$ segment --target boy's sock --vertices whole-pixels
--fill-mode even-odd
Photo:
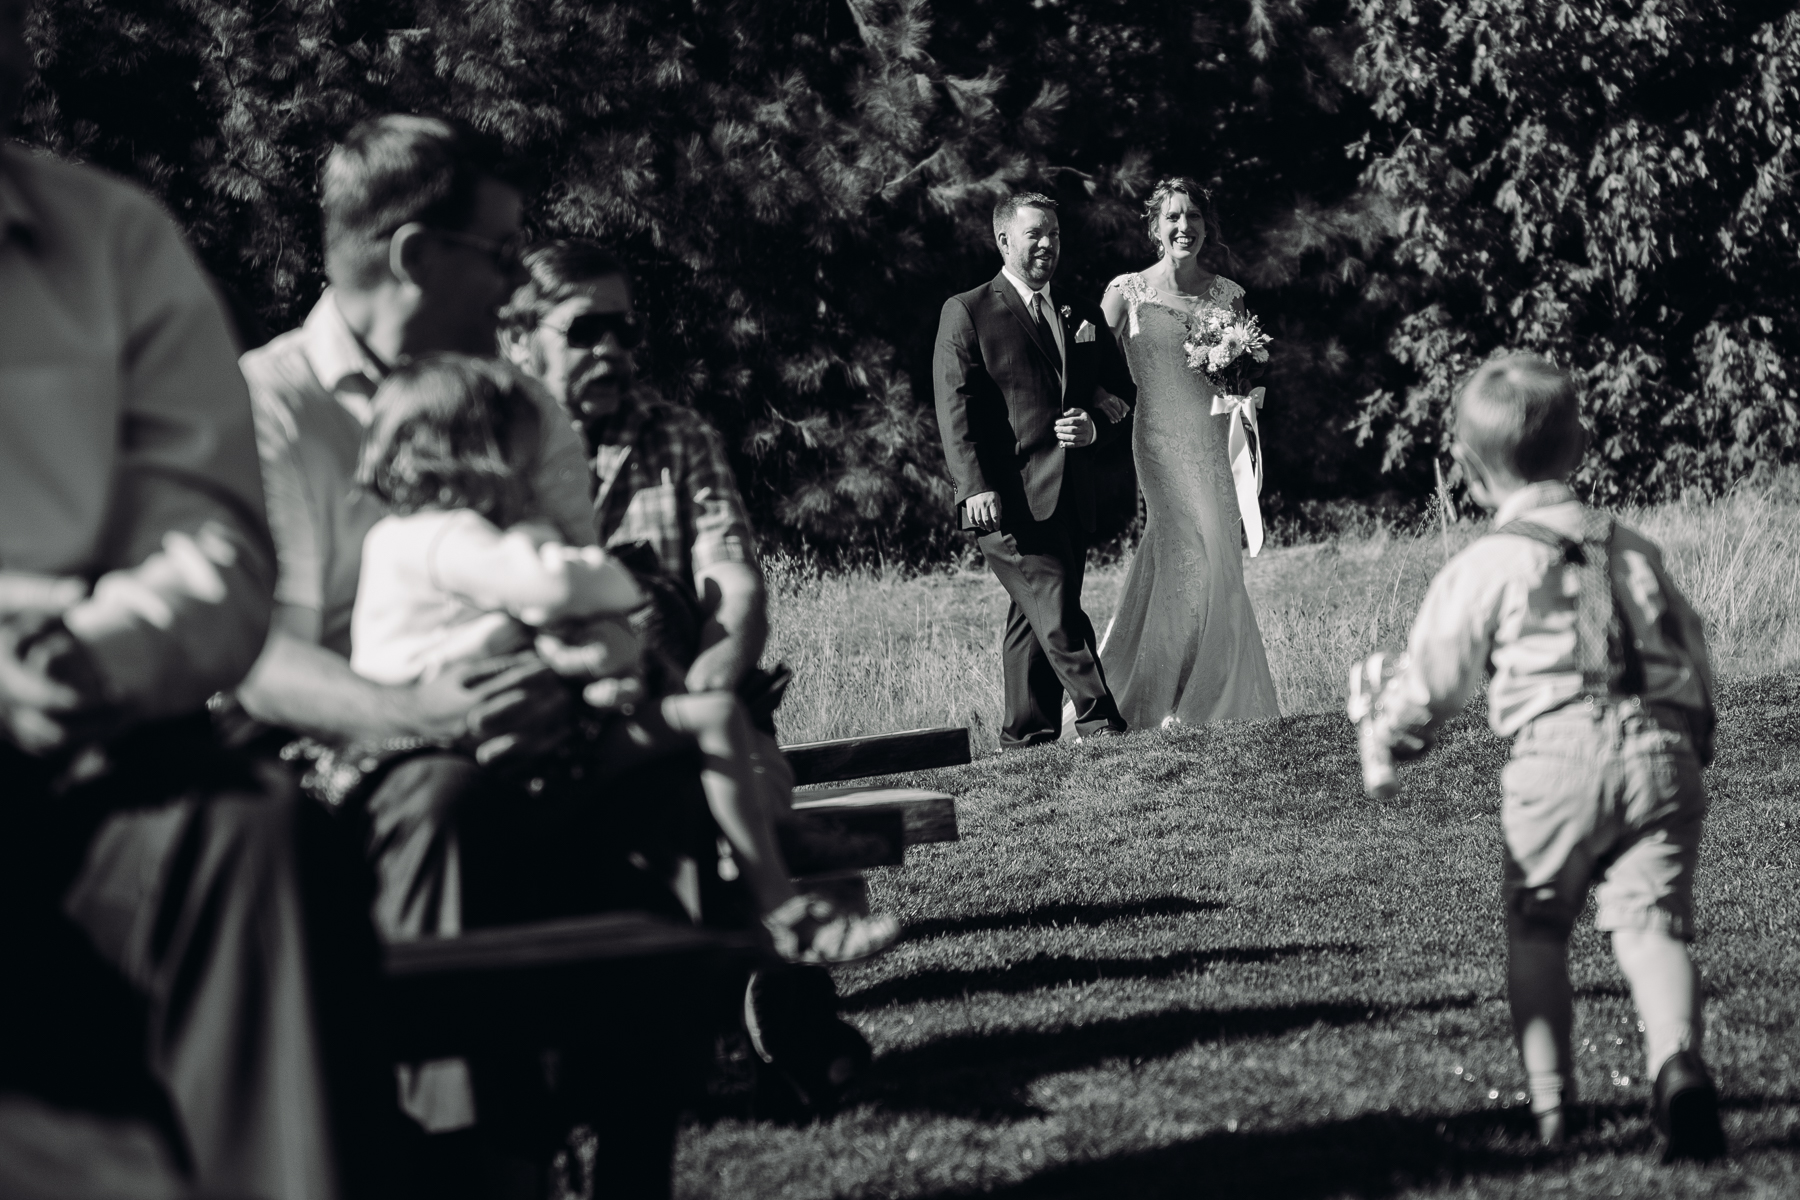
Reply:
[[[1538,1072],[1527,1071],[1531,1111],[1535,1115],[1541,1115],[1574,1102],[1575,1096],[1572,1078],[1558,1070]]]
[[[1685,943],[1658,929],[1615,930],[1612,936],[1614,952],[1626,977],[1645,1028],[1646,1079],[1653,1080],[1670,1057],[1683,1050],[1699,1052],[1702,1033],[1698,977]]]

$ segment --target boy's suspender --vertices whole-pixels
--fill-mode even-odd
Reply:
[[[1527,537],[1560,551],[1564,562],[1576,570],[1579,588],[1577,612],[1577,651],[1582,673],[1584,694],[1602,697],[1612,694],[1632,695],[1641,692],[1645,682],[1642,664],[1632,633],[1621,611],[1621,599],[1615,587],[1610,567],[1614,527],[1611,516],[1598,510],[1584,509],[1582,538],[1577,542],[1545,526],[1522,520],[1510,522],[1497,532]]]

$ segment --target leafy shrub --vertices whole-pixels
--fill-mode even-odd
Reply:
[[[1475,365],[1498,348],[1535,349],[1569,368],[1580,381],[1595,446],[1579,477],[1592,494],[1608,501],[1666,498],[1693,489],[1715,494],[1762,463],[1793,461],[1799,442],[1800,261],[1792,253],[1800,222],[1794,179],[1800,160],[1800,17],[1787,5],[1655,0],[1630,5],[1591,0],[1359,0],[1351,6],[1362,33],[1353,76],[1373,105],[1373,123],[1355,150],[1365,158],[1365,200],[1391,214],[1394,324],[1386,349],[1406,369],[1405,384],[1366,395],[1358,420],[1363,439],[1379,438],[1387,469],[1430,461],[1453,390]]]

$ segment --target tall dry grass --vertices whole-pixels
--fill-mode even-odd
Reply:
[[[980,569],[919,575],[893,570],[821,575],[790,559],[768,564],[773,628],[769,655],[795,669],[795,682],[779,715],[783,741],[815,740],[943,724],[968,725],[977,752],[993,748],[1001,715],[1001,671],[997,638],[1008,600],[992,577]],[[1427,584],[1448,557],[1486,531],[1485,523],[1431,520],[1417,530],[1266,551],[1246,564],[1246,576],[1283,713],[1336,709],[1351,662],[1378,647],[1401,645]],[[1658,506],[1621,512],[1619,517],[1662,545],[1673,577],[1706,619],[1713,657],[1722,675],[1752,675],[1800,668],[1800,476],[1789,474],[1770,485],[1742,489],[1719,501]],[[1084,594],[1085,607],[1102,630],[1116,603],[1127,568],[1123,562],[1091,570]]]

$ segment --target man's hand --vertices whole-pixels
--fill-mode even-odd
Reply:
[[[532,651],[457,666],[413,689],[411,721],[420,735],[475,743],[475,759],[485,765],[507,757],[530,755],[548,750],[568,731],[573,697],[553,670]]]
[[[1093,403],[1110,423],[1116,424],[1125,418],[1131,410],[1124,400],[1102,389],[1097,389]]]
[[[0,622],[0,731],[25,752],[44,756],[102,738],[116,726],[119,714],[106,703],[103,678],[85,646],[54,615],[12,615]]]
[[[1054,429],[1058,442],[1066,448],[1080,448],[1091,444],[1097,438],[1097,430],[1089,414],[1083,409],[1071,408],[1066,410],[1055,423]]]
[[[568,679],[591,681],[625,676],[641,670],[644,647],[643,637],[626,617],[605,617],[561,624],[553,629],[538,631],[533,644],[537,653],[558,675]]]
[[[964,511],[968,524],[983,531],[992,531],[999,528],[1002,514],[1001,501],[997,492],[987,491],[970,496],[964,502]]]
[[[691,693],[714,691],[734,691],[754,662],[747,662],[743,646],[738,638],[728,636],[701,653],[690,667],[685,677],[685,687]]]

